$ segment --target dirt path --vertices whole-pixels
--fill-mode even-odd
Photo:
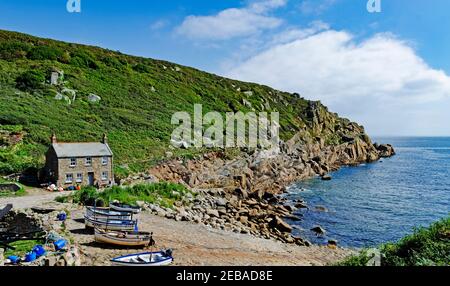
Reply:
[[[56,197],[69,195],[73,192],[62,192],[64,193],[56,192],[48,192],[43,190],[37,189],[27,189],[27,195],[19,197],[8,197],[0,198],[0,208],[1,208],[8,204],[13,204],[14,209],[22,209],[53,204]]]

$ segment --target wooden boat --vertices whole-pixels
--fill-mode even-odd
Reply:
[[[88,228],[96,228],[108,230],[127,231],[133,231],[138,221],[134,220],[127,220],[112,218],[111,219],[107,218],[96,218],[89,216],[85,215],[84,220],[85,218],[85,226]]]
[[[109,208],[88,207],[86,207],[86,208],[86,216],[97,219],[110,219],[127,220],[131,220],[133,214],[130,212],[124,212],[112,210]]]
[[[126,204],[114,203],[110,203],[110,207],[112,210],[126,212],[130,212],[136,214],[140,212],[141,210],[141,208],[137,206],[128,205]]]
[[[111,261],[113,265],[122,266],[167,266],[173,262],[172,252],[170,249],[165,251],[153,252],[149,252],[134,254],[127,255],[115,258],[114,257]]]
[[[95,241],[101,243],[116,245],[120,246],[137,247],[139,246],[142,247],[148,246],[152,240],[152,234],[147,232],[121,232],[115,231],[103,230],[96,228],[95,231]]]

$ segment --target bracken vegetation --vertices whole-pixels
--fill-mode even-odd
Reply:
[[[55,132],[60,141],[99,141],[102,133],[107,133],[115,158],[117,174],[125,176],[130,172],[141,171],[163,159],[170,146],[170,135],[174,127],[171,123],[171,117],[174,112],[183,111],[193,114],[193,104],[203,103],[203,112],[216,111],[223,113],[233,111],[280,111],[281,139],[289,139],[297,132],[304,129],[314,137],[318,135],[311,130],[312,118],[308,110],[310,102],[295,94],[281,92],[265,86],[228,79],[209,73],[163,61],[131,56],[105,49],[39,38],[19,33],[0,30],[0,118],[0,134],[3,141],[15,134],[23,135],[23,139],[13,144],[5,144],[0,141],[0,174],[19,172],[29,168],[37,168],[43,165],[44,155],[51,133]],[[64,71],[63,81],[57,85],[50,85],[51,71]],[[339,139],[332,129],[324,140],[329,144],[339,144]],[[184,152],[186,156],[204,150],[171,150],[172,153]],[[101,97],[101,102],[89,102],[88,97],[91,93]],[[339,119],[336,124],[347,124],[349,120]],[[63,100],[56,100],[54,95],[63,95]],[[68,90],[76,90],[75,97]],[[8,133],[12,128],[16,131]]]

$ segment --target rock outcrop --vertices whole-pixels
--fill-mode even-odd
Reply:
[[[255,150],[245,150],[233,159],[228,159],[223,152],[212,152],[188,161],[172,159],[151,169],[150,173],[160,180],[182,183],[192,188],[222,188],[233,193],[237,188],[244,196],[248,194],[260,200],[266,193],[277,194],[283,192],[288,185],[296,181],[315,176],[321,176],[325,179],[330,179],[328,173],[336,170],[345,165],[357,165],[362,163],[373,162],[383,157],[390,157],[396,153],[391,145],[374,145],[365,133],[364,128],[348,120],[339,118],[334,114],[328,112],[326,108],[318,103],[310,105],[309,114],[310,121],[304,131],[300,131],[289,140],[280,144],[280,151],[277,155],[268,157],[264,156],[264,152]]]
[[[363,127],[348,120],[339,118],[336,114],[330,113],[324,106],[317,102],[311,102],[307,109],[308,121],[304,129],[285,142],[281,142],[279,154],[267,157],[263,151],[243,149],[239,155],[231,159],[223,152],[211,152],[191,160],[171,159],[151,169],[149,173],[159,180],[181,183],[192,189],[207,190],[208,196],[199,196],[188,216],[183,215],[184,219],[203,223],[216,227],[235,226],[234,230],[269,238],[275,238],[289,243],[308,244],[305,240],[290,235],[292,228],[283,219],[299,220],[299,218],[292,215],[296,208],[308,208],[303,202],[296,202],[295,207],[279,205],[281,201],[278,195],[286,191],[287,186],[299,180],[319,175],[326,180],[332,178],[327,174],[345,165],[355,165],[375,161],[383,157],[390,157],[396,153],[391,145],[374,145],[364,131]],[[226,203],[215,204],[216,197],[226,198]],[[209,190],[214,190],[214,198],[209,197]],[[324,229],[317,229],[320,235]],[[154,211],[161,215],[161,211]],[[176,218],[176,214],[169,216]]]

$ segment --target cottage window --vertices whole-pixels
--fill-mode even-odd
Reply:
[[[83,174],[82,173],[78,173],[77,176],[76,181],[77,183],[81,183],[83,180]]]
[[[91,166],[92,164],[92,158],[90,157],[86,157],[85,161],[85,165],[87,166]]]
[[[76,158],[71,158],[70,161],[70,167],[75,167],[76,165]]]
[[[103,181],[107,181],[108,179],[108,172],[104,171],[103,170],[102,175],[101,177]]]
[[[66,174],[66,183],[72,183],[73,181],[73,174]]]
[[[108,163],[108,157],[102,157],[102,165],[107,165]]]

